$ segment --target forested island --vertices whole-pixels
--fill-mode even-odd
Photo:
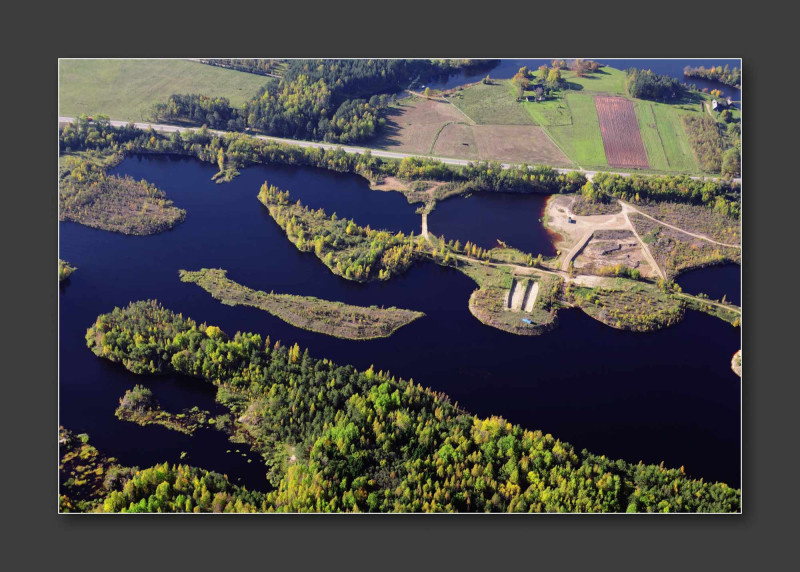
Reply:
[[[195,272],[180,270],[180,281],[196,284],[226,305],[246,305],[258,308],[278,317],[288,323],[300,328],[345,339],[360,340],[388,337],[398,329],[424,316],[424,313],[395,308],[364,307],[329,301],[309,296],[270,293],[254,290],[228,279],[224,269],[203,269]]]
[[[58,276],[59,282],[62,282],[69,278],[69,277],[77,268],[73,267],[67,262],[60,259],[58,261]]]
[[[120,177],[106,174],[104,165],[77,157],[69,157],[64,161],[59,193],[59,219],[63,221],[73,221],[92,227],[132,235],[151,235],[168,230],[183,221],[186,215],[185,211],[173,205],[172,201],[168,200],[164,191],[143,180],[137,181],[130,177]]]
[[[721,483],[708,483],[688,478],[681,469],[616,461],[575,449],[549,435],[510,424],[498,416],[481,420],[456,406],[444,395],[370,367],[366,372],[312,357],[297,346],[285,347],[254,334],[237,333],[232,339],[219,329],[177,315],[153,301],[143,301],[98,317],[86,336],[89,348],[100,357],[121,363],[136,374],[180,373],[205,379],[218,387],[217,400],[229,409],[238,431],[245,432],[273,471],[276,489],[264,496],[263,511],[478,511],[735,512],[740,510],[740,492]],[[168,511],[186,511],[175,499],[193,486],[173,486],[176,472],[202,470],[158,465],[147,472],[149,478],[117,483],[95,494],[95,510],[113,511],[145,509]],[[234,501],[241,490],[222,479],[216,486],[223,492],[218,511]],[[287,444],[293,445],[295,459],[284,458]]]

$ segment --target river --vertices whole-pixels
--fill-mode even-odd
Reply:
[[[371,191],[363,178],[306,167],[262,166],[247,168],[229,184],[216,184],[210,180],[217,168],[189,158],[143,156],[127,158],[111,172],[146,179],[164,190],[176,205],[187,210],[186,221],[169,232],[147,237],[127,236],[60,222],[60,257],[78,268],[60,292],[60,423],[77,432],[87,432],[102,453],[117,457],[121,463],[145,466],[164,461],[177,462],[185,451],[185,462],[228,474],[233,480],[264,491],[264,469],[254,454],[250,463],[221,434],[205,429],[190,437],[159,427],[143,427],[116,419],[113,413],[123,392],[138,382],[149,386],[167,410],[175,411],[195,405],[216,411],[211,384],[189,378],[136,376],[94,355],[85,347],[84,333],[98,315],[134,300],[157,298],[167,307],[199,321],[217,325],[227,332],[251,331],[309,349],[312,355],[365,368],[371,365],[446,393],[466,409],[481,416],[498,415],[532,429],[540,429],[583,449],[614,458],[685,467],[688,474],[739,486],[740,380],[729,368],[731,356],[740,346],[739,329],[702,313],[688,312],[684,322],[660,332],[639,334],[614,330],[573,309],[560,313],[560,327],[540,337],[518,337],[481,324],[468,311],[467,302],[475,283],[457,271],[420,263],[401,276],[386,283],[357,284],[335,276],[311,253],[301,253],[288,241],[255,196],[265,179],[315,208],[322,207],[362,224],[419,233],[419,217],[401,194]],[[196,285],[179,282],[178,270],[217,267],[228,269],[230,278],[256,289],[307,295],[361,305],[383,304],[423,311],[427,316],[403,328],[387,339],[354,342],[298,329],[254,308],[224,306]],[[447,219],[454,230],[460,218],[473,218],[462,226],[465,240],[482,226],[485,240],[508,237],[516,247],[547,255],[553,248],[537,220],[543,196],[489,196],[479,193],[469,198],[443,202],[431,215],[432,233]],[[503,234],[517,215],[529,221],[530,236]],[[487,213],[485,200],[498,209]]]

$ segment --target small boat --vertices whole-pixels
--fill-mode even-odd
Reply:
[[[532,326],[533,322],[530,319],[526,318],[522,318],[522,322],[526,323],[527,324],[531,324]]]

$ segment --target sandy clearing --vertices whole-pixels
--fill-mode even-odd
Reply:
[[[534,309],[534,305],[536,301],[538,294],[539,289],[539,285],[538,281],[531,281],[532,285],[529,291],[525,302],[524,311],[529,313]]]
[[[522,281],[516,281],[514,285],[513,292],[511,299],[511,310],[516,312],[521,311],[524,300],[529,281],[527,279]]]

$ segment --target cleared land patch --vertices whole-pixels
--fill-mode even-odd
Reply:
[[[655,221],[636,213],[632,213],[628,217],[644,242],[649,248],[656,261],[665,271],[668,277],[672,278],[684,271],[705,266],[730,262],[741,263],[741,249],[721,246],[662,225]]]
[[[197,62],[183,60],[99,59],[76,60],[64,59],[59,62],[59,116],[71,116],[105,114],[116,120],[140,121],[149,119],[150,111],[155,103],[164,103],[170,95],[180,93],[201,93],[205,95],[228,98],[233,106],[238,106],[253,98],[257,92],[269,79],[263,76],[210,66]]]
[[[526,117],[517,124],[486,124],[474,125],[452,104],[418,98],[388,112],[386,130],[375,142],[375,147],[388,150],[471,160],[498,160],[508,162],[568,166],[572,164],[568,157],[556,146],[545,131],[535,126],[520,104],[512,99],[513,106]],[[507,89],[502,86],[490,86],[494,89]]]
[[[478,149],[478,158],[483,160],[496,159],[505,161],[567,166],[571,164],[568,157],[555,145],[540,127],[517,125],[479,125],[472,127],[473,133]]]
[[[390,109],[386,117],[387,122],[379,137],[374,142],[374,147],[392,151],[420,154],[429,154],[435,138],[440,132],[445,124],[464,122],[466,117],[452,105],[431,100],[415,98],[409,101],[403,101],[401,105],[396,108]]]
[[[655,270],[648,264],[640,244],[631,231],[627,230],[599,230],[594,232],[591,238],[584,247],[574,261],[574,267],[582,273],[604,275],[614,274],[617,267],[625,267],[631,270],[636,270],[644,277],[657,277]]]
[[[534,121],[516,99],[513,86],[508,80],[494,80],[491,84],[478,83],[462,90],[457,90],[450,95],[449,100],[477,124],[482,125],[533,125]]]
[[[680,228],[693,233],[703,235],[722,243],[736,245],[741,245],[741,224],[738,219],[715,212],[712,208],[701,205],[662,202],[660,203],[645,203],[636,205],[637,209],[663,222]]]
[[[468,159],[479,159],[479,149],[475,138],[474,127],[463,123],[453,123],[447,125],[443,128],[435,142],[432,153],[437,156]]]
[[[595,100],[603,143],[608,164],[617,167],[649,168],[646,151],[640,134],[639,127],[633,103],[626,98],[616,97],[596,96]]]
[[[361,340],[388,337],[398,329],[425,315],[421,312],[395,308],[362,307],[319,299],[315,297],[268,293],[251,289],[227,278],[225,269],[202,269],[195,272],[180,270],[181,281],[196,284],[227,305],[247,305],[261,309],[297,327],[340,338]]]

